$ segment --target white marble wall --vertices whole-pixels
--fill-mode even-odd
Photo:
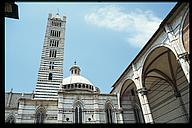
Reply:
[[[63,111],[63,113],[59,115],[61,116],[62,114],[62,122],[65,123],[74,123],[74,109],[73,109],[76,102],[79,101],[82,105],[82,110],[83,114],[82,115],[83,121],[81,122],[86,123],[106,123],[105,106],[106,102],[109,101],[110,101],[113,106],[113,119],[114,123],[118,123],[117,118],[118,115],[120,114],[116,115],[118,107],[117,96],[115,95],[104,94],[84,93],[79,92],[78,94],[77,91],[74,95],[74,93],[66,93],[60,94],[60,98],[62,98],[62,94],[63,95],[63,99],[61,99],[58,100],[63,102],[59,102],[58,105]],[[68,121],[65,119],[69,118],[69,120]],[[89,122],[89,118],[91,119]]]

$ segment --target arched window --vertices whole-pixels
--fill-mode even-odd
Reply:
[[[82,123],[82,109],[79,104],[77,107],[76,105],[75,112],[75,123]]]
[[[106,108],[105,112],[106,110],[106,122],[109,123],[113,123],[112,110],[112,108],[110,104],[108,103],[107,102]]]
[[[49,73],[49,77],[48,80],[52,80],[52,73]]]
[[[10,115],[6,120],[5,122],[8,123],[15,123],[15,117],[12,115]]]
[[[49,65],[49,69],[54,69],[54,62],[51,61]]]
[[[44,109],[42,108],[41,108],[37,110],[36,113],[35,117],[36,121],[36,123],[43,123],[45,119],[46,113]]]

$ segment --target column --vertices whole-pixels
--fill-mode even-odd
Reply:
[[[118,105],[118,109],[120,109],[120,94],[121,93],[117,92],[117,97]]]
[[[147,90],[144,88],[139,88],[141,89],[137,89],[139,99],[141,104],[142,110],[144,117],[145,123],[153,123],[153,120],[151,112],[149,105],[149,103],[147,97]]]
[[[190,83],[189,72],[189,63],[187,61],[188,58],[186,53],[182,53],[184,54],[179,54],[178,57],[179,57],[178,61],[179,61],[185,75],[188,82],[189,83]]]
[[[121,93],[117,92],[117,97],[118,107],[116,115],[117,114],[116,118],[119,114],[119,119],[117,119],[117,123],[123,123],[122,109],[120,105],[120,94]]]
[[[144,88],[141,81],[141,77],[139,77],[139,75],[137,74],[139,74],[137,69],[136,69],[135,65],[132,64],[133,73],[134,75],[133,74],[133,79],[135,83],[137,89],[137,93],[139,98],[142,110],[145,122],[146,123],[153,123],[153,120],[151,112],[149,105],[149,103],[147,97],[147,92],[146,88]]]

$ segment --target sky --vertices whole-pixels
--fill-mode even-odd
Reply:
[[[9,92],[13,87],[13,92],[20,92],[31,93],[36,88],[37,77],[40,65],[40,61],[43,45],[48,16],[48,12],[54,15],[58,12],[61,16],[65,15],[67,17],[66,21],[66,25],[64,51],[64,78],[70,75],[69,69],[74,64],[75,60],[81,69],[81,75],[88,79],[93,84],[100,89],[101,93],[108,93],[112,90],[112,86],[132,61],[150,38],[155,32],[162,21],[176,4],[176,2],[153,2],[136,3],[132,2],[114,3],[93,2],[89,3],[69,3],[65,2],[61,3],[55,2],[16,2],[19,9],[19,19],[5,18],[5,92]]]

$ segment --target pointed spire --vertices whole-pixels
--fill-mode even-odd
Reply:
[[[59,9],[57,7],[57,14],[55,15],[59,15]]]
[[[59,16],[59,12],[57,12],[55,16],[56,17],[54,18],[61,19],[60,14]]]

